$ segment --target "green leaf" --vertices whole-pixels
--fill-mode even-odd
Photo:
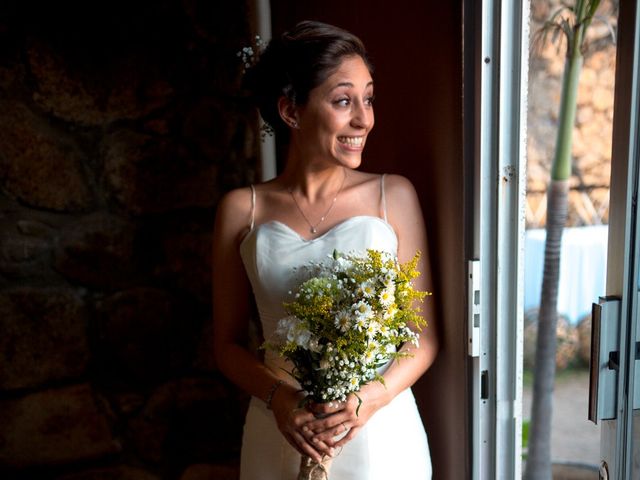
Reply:
[[[358,400],[358,407],[356,409],[356,416],[359,416],[359,411],[361,406],[363,402],[361,398],[354,392],[354,394]]]

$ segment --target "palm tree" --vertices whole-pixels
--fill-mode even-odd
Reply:
[[[550,35],[553,42],[564,39],[567,43],[555,152],[547,195],[547,210],[545,255],[539,315],[528,453],[525,480],[551,480],[551,450],[550,446],[552,411],[552,397],[555,374],[557,307],[561,239],[567,216],[569,181],[572,163],[571,153],[572,137],[576,114],[578,85],[584,59],[585,36],[601,0],[576,0],[573,6],[565,4],[551,16],[538,33],[536,41],[545,43]]]

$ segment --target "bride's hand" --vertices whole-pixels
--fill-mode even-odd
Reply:
[[[303,397],[293,386],[283,384],[274,394],[271,404],[278,428],[290,445],[300,453],[311,457],[314,461],[318,462],[322,461],[323,456],[333,454],[333,449],[328,445],[321,441],[310,443],[314,433],[306,426],[317,417],[308,408],[298,407]]]
[[[323,418],[315,418],[306,425],[314,434],[311,440],[313,445],[324,445],[334,448],[340,448],[353,439],[376,411],[387,403],[386,394],[382,385],[369,384],[360,391],[357,396],[353,393],[347,396],[346,402],[336,402],[311,404],[310,408],[316,416]],[[363,401],[361,403],[358,397]]]

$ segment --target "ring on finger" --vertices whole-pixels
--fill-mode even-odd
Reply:
[[[349,429],[345,426],[344,422],[341,422],[342,427],[343,425],[344,431],[345,432],[349,431],[347,430]]]

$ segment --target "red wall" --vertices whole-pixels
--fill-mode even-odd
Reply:
[[[368,140],[363,165],[364,170],[403,174],[412,180],[420,195],[429,232],[431,257],[434,270],[434,297],[439,304],[439,319],[442,349],[434,366],[414,388],[428,433],[433,457],[435,479],[468,479],[470,470],[469,428],[470,408],[467,391],[465,311],[464,294],[465,289],[462,133],[462,2],[357,0],[348,2],[336,0],[311,1],[271,0],[274,36],[303,19],[314,19],[338,25],[358,35],[368,48],[375,67],[376,97],[376,126]]]

